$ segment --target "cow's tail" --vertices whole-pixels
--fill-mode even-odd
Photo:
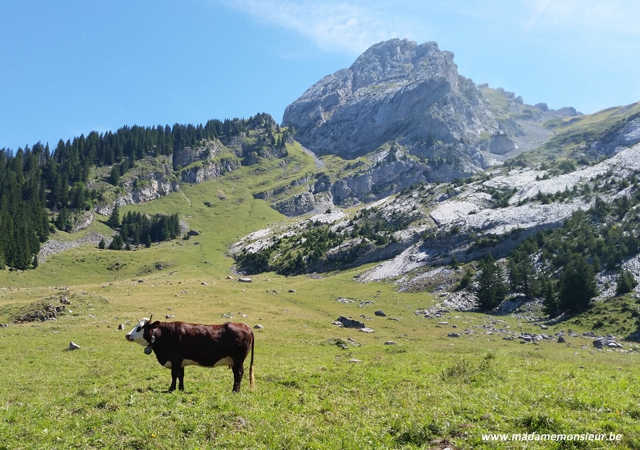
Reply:
[[[252,332],[252,341],[251,350],[250,371],[250,388],[253,389],[255,388],[254,367],[254,349],[255,337],[253,331]]]

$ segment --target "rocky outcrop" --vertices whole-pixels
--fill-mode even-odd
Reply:
[[[330,189],[335,204],[353,204],[359,201],[372,201],[383,198],[415,183],[429,181],[429,173],[423,166],[411,159],[406,159],[379,165],[359,174],[346,177],[333,183]]]
[[[302,215],[311,212],[322,212],[333,207],[333,199],[330,192],[313,193],[309,191],[304,191],[287,199],[275,203],[271,206],[282,214],[291,217]]]
[[[185,167],[195,162],[211,159],[217,155],[220,149],[218,141],[209,140],[203,145],[195,148],[187,147],[176,149],[173,154],[173,166],[176,170],[179,167]]]
[[[274,204],[273,208],[285,215],[290,217],[304,214],[313,211],[316,206],[315,198],[311,192],[306,191],[282,201]]]
[[[135,204],[147,202],[167,195],[172,192],[179,191],[179,184],[172,174],[168,176],[166,173],[160,173],[156,172],[141,179],[125,183],[126,194],[119,196],[116,201],[119,206],[123,206],[129,204]]]
[[[640,142],[640,113],[636,113],[612,126],[595,142],[591,144],[591,148],[597,151],[597,153],[609,156],[637,143]]]
[[[71,233],[77,232],[86,228],[93,222],[94,218],[94,214],[90,211],[83,211],[74,215],[73,219],[73,223]]]
[[[214,161],[202,161],[201,164],[185,169],[181,170],[180,181],[188,183],[200,183],[204,181],[211,180],[219,177],[238,168],[240,165],[239,161],[233,157],[229,157]]]
[[[324,78],[313,86],[285,110],[282,124],[294,126],[297,130],[296,139],[312,151],[322,154],[330,153],[349,158],[370,152],[387,142],[394,141],[415,147],[415,152],[429,154],[436,142],[452,145],[463,143],[463,151],[470,155],[476,151],[481,130],[492,134],[498,133],[498,124],[489,110],[488,103],[472,81],[459,75],[451,52],[440,51],[436,43],[432,42],[419,45],[407,40],[395,39],[372,46],[349,67]]]
[[[97,247],[100,241],[104,240],[107,246],[111,243],[111,237],[106,237],[101,234],[94,231],[89,231],[86,235],[81,238],[71,241],[59,241],[55,239],[49,239],[47,242],[43,243],[38,254],[38,262],[42,263],[46,261],[48,257],[55,254],[69,249],[78,247],[82,245],[89,244]]]
[[[494,154],[503,155],[513,151],[517,149],[517,145],[505,134],[500,134],[493,136],[489,144],[489,151]]]

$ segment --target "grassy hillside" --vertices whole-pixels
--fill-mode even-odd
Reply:
[[[521,442],[496,443],[482,438],[487,433],[621,434],[617,448],[640,447],[639,354],[637,345],[626,343],[623,350],[597,351],[586,337],[567,337],[567,344],[545,339],[537,344],[502,339],[499,329],[552,335],[571,326],[577,333],[592,329],[595,317],[587,316],[545,330],[523,318],[454,312],[429,320],[413,312],[433,305],[437,301],[428,293],[397,293],[392,283],[359,284],[353,278],[366,268],[316,276],[283,277],[271,272],[252,277],[251,284],[228,279],[233,261],[224,254],[231,243],[250,232],[286,219],[252,194],[274,185],[285,184],[316,168],[313,159],[292,146],[286,166],[280,159],[243,167],[216,180],[184,187],[182,191],[143,205],[121,208],[149,213],[175,213],[200,235],[162,243],[138,251],[107,251],[87,245],[56,254],[31,272],[0,271],[0,323],[7,323],[45,303],[58,303],[63,296],[71,302],[55,321],[14,324],[0,328],[0,360],[4,374],[0,389],[0,449],[29,448],[323,448],[524,448]],[[246,378],[239,395],[231,394],[232,376],[227,369],[186,368],[185,392],[166,393],[171,373],[123,338],[139,318],[152,313],[159,319],[171,314],[178,320],[212,323],[224,323],[223,315],[264,328],[256,331],[256,389],[250,392]],[[638,300],[627,297],[613,301],[610,308],[598,313],[632,321]],[[614,444],[600,441],[546,442],[530,443],[526,448],[605,448]],[[331,324],[340,314],[364,321],[375,333],[343,329]],[[92,225],[93,231],[108,233],[103,217]],[[64,351],[71,340],[82,347],[77,351]],[[337,302],[338,297],[350,299],[352,303]],[[373,315],[380,308],[388,317]]]

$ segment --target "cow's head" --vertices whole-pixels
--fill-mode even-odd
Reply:
[[[153,331],[152,329],[154,324],[151,322],[152,314],[150,318],[143,318],[142,320],[138,319],[138,323],[130,332],[126,334],[125,338],[131,342],[135,342],[141,345],[146,347],[153,343]]]

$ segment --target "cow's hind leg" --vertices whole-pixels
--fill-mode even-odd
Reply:
[[[180,391],[184,391],[184,367],[181,367],[178,375],[179,385],[179,389]]]
[[[234,379],[233,392],[239,393],[244,370],[243,369],[243,363],[239,362],[241,363],[234,362],[234,366],[232,367],[234,376]]]

